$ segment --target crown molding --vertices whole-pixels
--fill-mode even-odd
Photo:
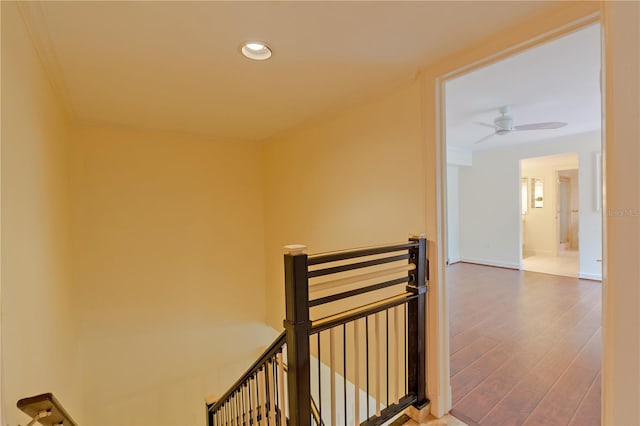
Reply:
[[[38,56],[53,89],[68,116],[75,120],[76,115],[59,61],[45,21],[45,18],[39,1],[21,1],[17,3],[21,15]]]

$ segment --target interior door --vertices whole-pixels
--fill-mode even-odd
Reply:
[[[569,243],[571,216],[571,192],[570,188],[571,180],[569,177],[561,176],[559,178],[558,209],[559,231],[559,240],[560,244]]]

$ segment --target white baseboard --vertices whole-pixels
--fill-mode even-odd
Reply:
[[[462,259],[458,257],[454,258],[450,258],[448,259],[448,263],[449,265],[457,263],[462,261]]]
[[[591,280],[602,281],[602,275],[600,274],[594,274],[579,272],[578,274],[578,278]]]
[[[461,258],[460,261],[462,262],[490,266],[519,270],[522,266],[521,264],[517,263],[498,262],[484,259]]]

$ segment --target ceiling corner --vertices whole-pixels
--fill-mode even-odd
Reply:
[[[53,44],[51,40],[40,3],[36,1],[23,1],[17,2],[18,8],[28,31],[31,37],[34,47],[53,88],[68,116],[73,119],[77,118],[60,64]]]

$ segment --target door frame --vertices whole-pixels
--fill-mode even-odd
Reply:
[[[449,359],[449,316],[446,284],[447,232],[447,190],[446,175],[447,165],[445,139],[445,85],[447,81],[588,26],[599,22],[602,32],[604,24],[599,3],[574,3],[563,5],[550,13],[544,14],[501,32],[421,72],[422,105],[423,109],[422,120],[424,132],[426,179],[426,196],[427,204],[425,228],[429,239],[430,289],[428,296],[427,347],[428,394],[431,401],[431,413],[437,417],[445,415],[452,408]],[[606,238],[606,230],[603,226],[603,237]],[[603,138],[602,153],[605,148]]]

